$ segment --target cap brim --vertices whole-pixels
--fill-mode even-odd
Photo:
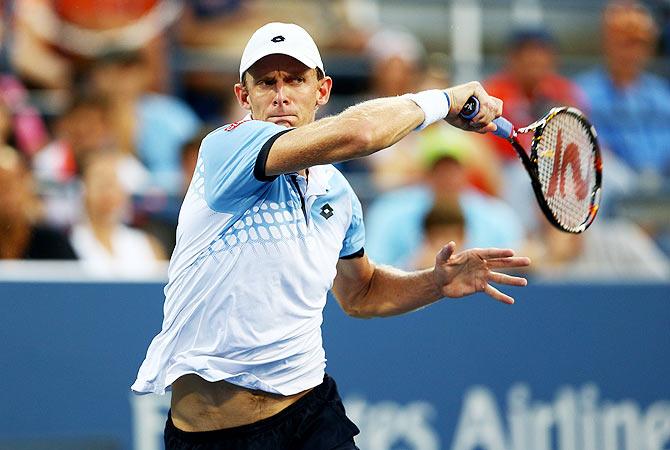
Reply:
[[[318,62],[297,53],[300,53],[290,49],[278,51],[275,47],[271,49],[264,49],[264,51],[260,51],[255,55],[244,65],[240,65],[240,77],[255,64],[262,59],[267,56],[278,54],[285,55],[293,58],[300,62],[310,69],[320,68],[323,72],[323,68],[319,66]]]

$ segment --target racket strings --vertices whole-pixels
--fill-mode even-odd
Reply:
[[[558,222],[569,231],[580,231],[581,226],[588,221],[592,213],[592,194],[595,190],[596,180],[594,171],[596,152],[588,125],[573,114],[562,112],[550,118],[541,133],[534,141],[537,158],[538,176],[547,205]]]

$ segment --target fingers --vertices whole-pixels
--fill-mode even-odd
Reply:
[[[502,114],[502,108],[503,104],[501,100],[495,97],[491,96],[478,84],[474,94],[478,99],[480,103],[480,109],[477,115],[470,120],[470,125],[474,128],[480,130],[487,128],[487,129],[494,128],[490,131],[495,131],[495,125],[490,126],[491,122]]]
[[[526,257],[506,257],[504,258],[496,258],[487,260],[487,264],[489,268],[512,268],[525,267],[530,266],[531,262],[530,258]]]
[[[497,126],[494,122],[490,122],[485,126],[475,131],[482,134],[483,134],[495,132],[497,130]]]
[[[527,280],[522,277],[513,276],[497,272],[490,272],[488,276],[488,281],[496,283],[522,287],[527,285]]]
[[[480,257],[487,260],[497,258],[506,258],[514,256],[514,250],[510,249],[490,248],[483,249],[475,248],[470,250],[475,253]]]
[[[449,258],[453,255],[456,245],[454,241],[451,241],[441,249],[438,253],[436,257],[436,264],[439,265],[447,262]]]
[[[450,112],[446,119],[453,125],[466,130],[483,133],[495,131],[496,127],[491,121],[502,115],[503,105],[503,101],[488,94],[479,82],[474,81],[469,83],[455,86],[450,88],[445,91],[451,100],[451,105]],[[462,119],[459,115],[465,104],[471,96],[475,96],[479,101],[479,111],[477,115],[469,121]]]
[[[501,292],[497,289],[489,284],[488,283],[484,289],[484,293],[485,293],[496,300],[500,301],[507,304],[513,304],[515,299]]]

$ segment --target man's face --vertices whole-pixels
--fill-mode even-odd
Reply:
[[[510,68],[515,77],[525,90],[532,92],[542,81],[546,77],[555,72],[556,61],[555,60],[555,51],[551,46],[541,42],[529,41],[518,48],[512,51],[510,58]]]
[[[288,127],[297,127],[305,125],[314,121],[316,109],[327,103],[332,85],[332,80],[327,76],[318,81],[315,69],[311,69],[292,57],[277,54],[267,56],[258,61],[247,71],[243,84],[235,84],[235,94],[241,106],[251,112],[253,119],[271,122]]]
[[[57,126],[57,134],[69,143],[78,159],[84,158],[88,154],[102,149],[109,145],[110,141],[110,128],[106,114],[102,107],[98,107],[82,105],[61,118]]]
[[[94,88],[99,94],[115,99],[124,99],[135,100],[145,92],[151,81],[151,77],[149,72],[145,65],[141,63],[112,63],[94,69],[92,78]]]
[[[119,161],[116,156],[104,155],[93,156],[93,159],[85,169],[83,176],[85,200],[85,204],[89,215],[105,222],[114,224],[121,222],[128,206],[129,199],[119,177]]]
[[[657,28],[649,12],[639,4],[635,3],[612,2],[605,10],[603,17],[603,43],[606,57],[611,71],[615,73],[615,77],[623,80],[636,78],[645,67],[652,56],[656,44]]]
[[[450,157],[444,157],[435,162],[427,177],[428,182],[436,196],[440,198],[445,197],[450,197],[456,195],[464,189],[467,185],[467,175],[465,170],[461,163]]]

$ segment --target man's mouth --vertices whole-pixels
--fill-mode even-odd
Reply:
[[[293,126],[294,123],[298,116],[286,114],[288,115],[275,115],[269,116],[267,120],[274,123],[278,125]]]

